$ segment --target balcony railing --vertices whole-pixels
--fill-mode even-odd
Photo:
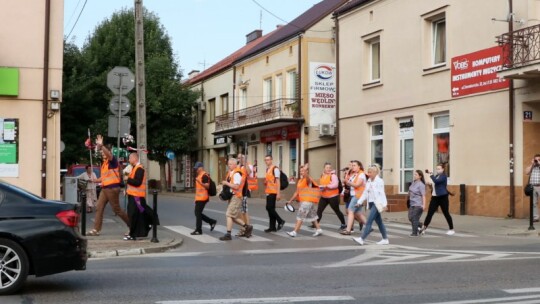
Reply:
[[[503,34],[497,37],[498,44],[505,47],[504,56],[503,67],[508,68],[516,68],[535,63],[540,62],[540,24]]]
[[[281,98],[258,105],[242,109],[226,114],[215,117],[216,128],[216,132],[224,131],[251,125],[259,124],[265,122],[270,122],[281,119],[288,119],[301,118],[299,109],[300,99],[285,98]]]

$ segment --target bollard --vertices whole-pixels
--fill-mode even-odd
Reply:
[[[460,215],[465,215],[466,213],[466,185],[464,184],[460,184]]]
[[[84,237],[86,233],[86,191],[81,191],[80,195],[81,217],[81,233]]]
[[[533,211],[534,197],[534,193],[533,193],[529,196],[530,200],[530,225],[528,229],[529,230],[535,230],[535,228],[533,222]]]
[[[156,243],[160,242],[159,241],[157,237],[157,227],[156,223],[157,215],[157,196],[158,192],[157,190],[153,190],[153,210],[154,214],[153,215],[152,232],[152,237],[151,242]]]

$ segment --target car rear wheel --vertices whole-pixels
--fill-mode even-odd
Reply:
[[[23,249],[19,244],[7,239],[0,239],[0,295],[13,293],[20,289],[26,280],[29,269],[28,257]]]

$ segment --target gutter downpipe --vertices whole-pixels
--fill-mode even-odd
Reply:
[[[47,185],[46,181],[47,165],[47,123],[48,98],[49,76],[49,67],[50,35],[50,8],[51,4],[50,0],[46,0],[45,5],[45,21],[44,44],[44,62],[43,71],[42,114],[42,148],[41,175],[41,196],[46,199],[47,191],[46,187]]]
[[[515,184],[514,161],[515,163],[514,154],[514,135],[515,97],[514,80],[509,78],[510,83],[509,84],[509,147],[510,169],[510,205],[508,217],[512,219],[515,215]],[[510,44],[510,48],[509,52],[512,59],[512,66],[513,64],[513,24],[514,20],[513,11],[513,0],[508,0],[509,10],[509,22]]]
[[[341,151],[340,142],[340,137],[339,114],[339,109],[340,99],[339,95],[340,89],[340,79],[339,74],[340,70],[339,63],[340,63],[339,58],[339,23],[338,19],[339,15],[334,16],[335,24],[335,29],[334,36],[335,34],[336,54],[336,164],[335,166],[336,170],[340,170],[341,167],[340,162],[340,155]]]
[[[302,46],[301,48],[302,42],[302,33],[300,33],[298,37],[298,71],[297,75],[298,79],[298,83],[297,90],[301,93],[302,91]],[[302,107],[303,106],[302,101],[302,94],[298,94],[300,95],[298,97],[300,115],[302,115],[303,114]],[[302,164],[302,153],[298,153],[297,172],[299,172],[300,165]],[[304,142],[299,142],[299,146],[304,148],[304,158],[307,162],[307,152],[303,143]],[[300,123],[300,131],[301,137],[305,138],[306,134],[302,130],[302,126]],[[306,120],[304,118],[304,125]],[[304,127],[305,129],[305,124]]]

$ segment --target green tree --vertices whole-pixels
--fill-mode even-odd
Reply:
[[[63,155],[64,161],[72,161],[86,158],[88,154],[78,157],[79,149],[70,147],[81,147],[86,137],[86,128],[90,128],[93,134],[100,133],[106,135],[108,117],[110,114],[108,104],[113,95],[106,85],[106,74],[116,66],[126,66],[135,72],[135,35],[134,14],[132,9],[125,9],[114,13],[110,18],[100,23],[88,38],[80,51],[70,44],[66,43],[65,58],[64,71],[64,105],[62,115],[62,134],[68,153]],[[145,10],[144,15],[144,30],[146,91],[148,154],[150,160],[158,161],[161,169],[161,181],[165,184],[165,166],[166,162],[165,151],[169,148],[178,155],[189,154],[194,146],[194,136],[193,109],[197,95],[182,84],[178,64],[175,60],[169,37],[156,15]],[[136,136],[135,89],[126,96],[133,102],[130,114],[132,123],[131,134]],[[116,138],[109,138],[108,143],[116,143]],[[76,128],[71,127],[73,123],[81,125]]]

